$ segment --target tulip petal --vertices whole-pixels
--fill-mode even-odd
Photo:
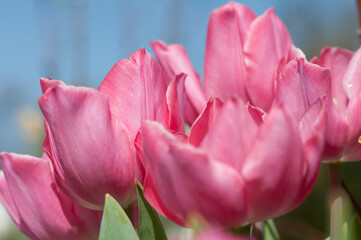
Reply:
[[[349,103],[346,114],[349,128],[348,142],[345,148],[341,161],[357,161],[361,160],[361,146],[360,142],[361,132],[361,123],[360,119],[361,113],[361,92],[354,94]]]
[[[215,119],[212,127],[209,132],[205,137],[201,145],[201,148],[205,149],[210,157],[218,161],[220,161],[238,170],[242,168],[247,155],[254,143],[258,128],[257,124],[249,113],[247,108],[241,99],[232,99],[225,103]]]
[[[33,234],[29,236],[35,239],[82,239],[86,237],[93,239],[97,237],[97,232],[92,236],[87,236],[86,231],[84,234],[82,227],[86,225],[84,219],[81,219],[79,216],[73,219],[68,219],[68,214],[74,214],[74,207],[64,210],[64,205],[71,204],[70,198],[65,199],[65,194],[61,200],[58,195],[63,193],[56,191],[55,184],[51,172],[50,166],[47,160],[26,155],[2,153],[1,155],[5,177],[13,200],[19,214],[20,219],[27,225]],[[92,219],[87,219],[87,221],[92,221]]]
[[[306,57],[302,50],[298,48],[292,44],[292,45],[288,54],[287,60],[286,63],[287,63],[293,60],[298,58],[302,58],[306,59]]]
[[[361,80],[360,82],[361,76],[361,67],[360,69],[361,63],[361,48],[359,48],[354,54],[349,64],[343,79],[344,89],[349,99],[351,99],[353,96],[361,91]]]
[[[338,111],[344,115],[345,115],[348,102],[348,99],[345,92],[343,85],[343,79],[348,65],[353,55],[351,51],[345,49],[334,47],[335,48],[327,47],[322,50],[318,63],[318,65],[326,68],[330,68],[332,75],[332,95],[337,106]]]
[[[304,163],[305,163],[303,171],[303,182],[300,189],[297,197],[292,208],[296,207],[307,197],[311,190],[317,178],[319,170],[322,157],[322,152],[324,147],[326,135],[326,109],[324,101],[324,97],[323,99],[316,102],[312,105],[302,117],[300,124],[300,128],[301,138],[303,142],[304,146]]]
[[[329,70],[310,63],[301,58],[302,59],[295,59],[286,65],[278,81],[277,96],[277,102],[284,104],[287,109],[295,116],[297,120],[300,120],[302,116],[313,103],[314,103],[323,95],[327,96],[327,107],[330,107],[331,79],[331,74]]]
[[[13,221],[19,230],[29,237],[35,239],[36,237],[29,229],[27,225],[22,221],[14,203],[14,201],[9,190],[4,174],[1,170],[0,172],[0,201],[2,202]]]
[[[243,46],[250,23],[254,20],[256,16],[251,9],[241,4],[231,2],[211,12],[208,27],[206,49],[205,55],[204,82],[205,91],[207,98],[213,97],[217,97],[224,101],[228,98],[234,95],[240,96],[245,101],[249,100],[244,86],[245,76]]]
[[[238,173],[233,169],[226,165],[208,158],[205,152],[198,150],[191,145],[178,142],[174,136],[168,132],[157,123],[153,122],[146,122],[143,127],[142,134],[144,150],[150,173],[161,198],[166,206],[178,216],[187,220],[195,214],[199,214],[209,221],[210,223],[225,226],[235,226],[243,223],[246,216],[246,208],[244,182]]]
[[[257,141],[254,142],[253,147],[245,162],[242,170],[242,174],[247,184],[247,190],[248,202],[251,203],[249,220],[254,221],[271,218],[278,216],[287,212],[295,199],[302,182],[303,170],[303,164],[302,145],[297,126],[292,117],[288,116],[282,108],[276,105],[267,116],[257,135]]]
[[[147,173],[145,178],[144,185],[144,191],[143,193],[149,204],[158,212],[167,218],[178,224],[182,226],[185,226],[185,222],[166,207],[161,199],[157,190],[154,185],[153,180],[150,174],[148,173]]]
[[[184,47],[178,44],[172,44],[167,46],[164,42],[158,40],[150,43],[161,65],[167,76],[168,81],[174,78],[174,76],[184,72],[187,76],[185,83],[185,89],[187,96],[187,106],[189,105],[186,110],[187,112],[194,108],[195,112],[194,115],[196,118],[203,108],[206,103],[206,99],[202,90],[201,82],[199,76],[194,69],[192,65],[188,55]],[[194,118],[191,122],[192,122],[196,119]]]
[[[248,111],[251,116],[258,126],[262,124],[267,113],[265,112],[261,109],[257,107],[252,106],[251,104],[247,103]]]
[[[299,120],[311,105],[317,101],[320,97],[325,96],[325,102],[327,114],[327,140],[324,152],[324,157],[325,159],[337,157],[340,153],[347,140],[348,128],[346,120],[337,110],[331,97],[331,71],[314,64],[310,63],[303,59],[296,59],[286,65],[278,81],[277,100],[279,103],[283,103],[286,108]]]
[[[166,124],[168,120],[165,115],[166,110],[165,97],[167,85],[166,78],[158,62],[144,49],[141,49],[129,56],[131,60],[123,59],[116,63],[107,75],[101,84],[99,90],[108,96],[109,100],[110,110],[114,116],[124,124],[128,130],[132,140],[134,140],[139,129],[144,120],[154,120]]]
[[[208,133],[209,130],[212,126],[217,115],[223,104],[218,98],[211,98],[208,102],[206,106],[200,115],[193,124],[190,130],[188,140],[189,143],[197,147],[200,146],[200,145],[204,138]]]
[[[185,131],[184,124],[184,117],[185,110],[186,96],[184,87],[184,83],[187,76],[184,73],[174,76],[174,78],[170,83],[167,90],[166,95],[168,107],[169,115],[169,121],[168,125],[170,129],[174,130],[176,132],[183,132]]]
[[[245,83],[252,104],[268,112],[271,106],[275,96],[275,79],[277,78],[278,66],[283,58],[285,58],[290,50],[292,43],[292,41],[286,27],[281,20],[274,13],[274,8],[268,10],[251,23],[245,43],[244,50],[246,65],[246,71],[247,77]]]
[[[135,151],[128,132],[124,125],[115,119],[111,117],[107,97],[99,91],[92,89],[83,87],[63,86],[57,86],[48,90],[43,96],[39,98],[39,105],[49,125],[57,155],[55,170],[62,179],[63,185],[71,192],[79,197],[75,200],[88,207],[97,209],[101,209],[104,203],[105,194],[109,193],[125,206],[134,200],[135,194],[134,183],[133,185],[135,171],[130,170],[136,167],[135,158]]]
[[[45,93],[49,88],[54,87],[58,85],[65,85],[63,81],[59,80],[55,80],[50,78],[40,78],[40,82],[42,93]]]

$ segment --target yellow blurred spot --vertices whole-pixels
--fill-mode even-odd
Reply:
[[[361,135],[358,139],[358,143],[361,144]]]
[[[333,98],[333,102],[336,107],[337,109],[338,107],[338,102],[336,98]]]
[[[43,118],[40,112],[35,109],[29,106],[22,106],[17,112],[17,118],[18,122],[21,132],[22,136],[26,142],[30,143],[34,143],[34,142],[38,143],[43,137],[44,126],[43,125]]]

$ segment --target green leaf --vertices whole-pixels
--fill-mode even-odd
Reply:
[[[126,214],[122,208],[117,202],[114,198],[107,194],[105,200],[105,205],[101,225],[100,231],[99,240],[139,240],[138,236],[131,222]]]
[[[347,240],[348,238],[348,226],[347,222],[344,222],[343,227],[343,239]]]
[[[349,239],[361,239],[361,220],[358,214],[355,214],[352,218],[350,223],[349,230]]]
[[[280,240],[280,237],[275,225],[272,219],[264,221],[263,228],[263,239],[266,240]]]
[[[143,194],[143,188],[139,182],[136,183],[136,184],[138,196],[139,214],[139,230],[138,228],[139,235],[141,240],[166,240],[167,238],[162,225],[160,221],[159,217],[155,211],[146,200]]]

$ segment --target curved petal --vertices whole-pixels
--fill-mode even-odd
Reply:
[[[185,80],[187,76],[182,73],[180,75],[175,75],[173,79],[170,83],[167,90],[166,95],[169,114],[169,121],[168,125],[170,129],[176,132],[185,132],[184,123],[184,117],[186,100],[186,96],[184,86]]]
[[[302,50],[298,48],[292,44],[292,45],[288,54],[287,60],[286,63],[287,63],[295,59],[302,58],[306,59],[306,57]]]
[[[193,124],[190,130],[188,140],[189,143],[197,147],[199,147],[205,136],[208,134],[209,130],[212,126],[217,115],[223,104],[218,98],[211,98],[208,102],[206,106],[200,115]]]
[[[353,55],[351,51],[344,49],[336,47],[330,48],[332,47],[325,47],[321,52],[318,64],[323,67],[330,68],[332,75],[332,97],[336,100],[337,106],[338,111],[344,115],[345,115],[348,102],[348,99],[345,92],[343,85],[343,79],[347,68]]]
[[[45,93],[47,89],[52,88],[50,87],[54,87],[58,85],[65,85],[63,81],[59,80],[55,80],[50,78],[40,78],[40,83],[42,91],[42,93]]]
[[[154,185],[153,180],[150,174],[148,173],[147,173],[145,178],[144,185],[144,190],[143,194],[147,200],[157,212],[176,223],[182,226],[185,226],[186,224],[183,219],[180,218],[167,208],[160,197],[158,192]]]
[[[353,95],[349,103],[346,114],[349,128],[349,132],[347,144],[345,148],[342,156],[341,161],[361,161],[361,146],[360,142],[361,132],[361,123],[360,119],[361,113],[361,92],[358,93]]]
[[[286,27],[283,23],[274,13],[274,8],[268,10],[262,15],[252,22],[249,28],[244,48],[247,78],[245,82],[247,91],[249,95],[252,104],[268,112],[271,106],[275,96],[275,80],[277,77],[278,66],[282,60],[286,57],[292,45],[292,41]]]
[[[19,230],[27,236],[31,238],[35,239],[36,237],[29,229],[27,225],[23,222],[14,203],[14,201],[9,190],[3,171],[0,171],[0,201],[2,202],[6,209],[9,215]]]
[[[168,82],[175,77],[173,76],[182,73],[186,73],[187,77],[185,81],[185,89],[187,96],[187,101],[196,111],[197,115],[201,112],[203,108],[206,103],[206,100],[202,88],[200,78],[196,71],[194,69],[187,53],[183,46],[178,44],[172,44],[167,46],[164,42],[159,40],[157,41],[153,41],[150,43],[161,65],[167,76]],[[189,109],[186,110],[189,111]]]
[[[81,208],[80,206],[75,206],[75,204],[61,192],[57,191],[51,172],[50,164],[47,160],[26,155],[2,153],[1,155],[5,177],[13,200],[21,220],[26,224],[33,235],[29,236],[35,239],[82,239],[86,238],[93,239],[97,239],[99,230],[100,218],[99,212],[94,211],[82,208],[82,211],[86,215],[80,215],[76,208]],[[93,232],[84,231],[89,230]]]
[[[346,143],[348,134],[348,126],[346,120],[337,110],[333,102],[331,94],[331,71],[314,64],[310,63],[303,59],[296,59],[286,65],[278,81],[277,90],[277,102],[284,104],[285,108],[295,116],[297,120],[300,120],[302,116],[312,104],[316,102],[320,97],[325,96],[325,102],[327,114],[327,132],[326,145],[324,151],[324,159],[330,159],[337,158],[341,152],[343,147]]]
[[[256,140],[255,138],[258,131],[258,127],[252,116],[249,113],[247,108],[241,99],[233,99],[226,102],[220,110],[214,121],[212,126],[201,144],[201,148],[205,149],[208,155],[214,159],[230,166],[238,171],[240,171],[243,166],[246,157]]]
[[[316,102],[311,106],[303,116],[300,122],[300,129],[301,137],[303,142],[304,158],[303,181],[297,197],[294,202],[292,209],[296,207],[303,202],[310,192],[317,178],[322,158],[322,154],[325,143],[326,133],[326,108],[323,99]]]
[[[268,114],[261,109],[257,107],[255,107],[249,103],[247,103],[247,105],[248,111],[251,116],[258,126],[262,124],[264,121],[264,119],[266,116]]]
[[[128,132],[122,123],[111,117],[107,97],[99,91],[90,88],[67,86],[56,86],[46,92],[39,100],[40,107],[49,126],[53,140],[57,155],[57,164],[54,164],[57,175],[61,177],[62,183],[74,199],[83,205],[100,210],[103,206],[106,192],[110,194],[125,206],[135,199],[134,178],[136,169],[135,151]],[[74,198],[75,194],[79,198]]]
[[[128,130],[132,140],[134,140],[139,129],[144,120],[153,120],[167,125],[168,120],[166,114],[166,106],[165,99],[167,84],[163,71],[157,61],[145,49],[141,49],[130,55],[130,60],[123,59],[116,63],[107,75],[101,84],[99,90],[108,96],[109,100],[110,110],[117,119],[124,123]]]
[[[198,150],[191,145],[178,142],[174,137],[158,124],[154,122],[147,122],[143,127],[142,134],[144,150],[150,173],[161,198],[165,205],[174,213],[181,218],[186,220],[197,214],[201,214],[209,223],[228,227],[233,226],[237,226],[245,221],[247,209],[245,199],[244,184],[243,180],[237,172],[228,166],[213,160],[208,157],[204,151]]]
[[[287,212],[295,199],[302,182],[304,164],[303,161],[302,144],[296,123],[292,117],[287,115],[281,106],[275,105],[267,116],[257,135],[257,141],[254,142],[253,147],[244,164],[242,171],[242,175],[246,181],[250,215],[249,218],[252,221],[267,219],[283,214]]]
[[[307,62],[305,59],[300,58],[292,61],[286,65],[277,83],[277,102],[282,104],[295,116],[297,120],[300,120],[302,116],[308,109],[315,102],[323,95],[327,97],[326,102],[326,107],[331,107],[331,74],[329,70]]]
[[[349,99],[350,99],[354,96],[353,95],[361,91],[361,80],[360,82],[361,76],[361,67],[360,69],[361,63],[361,48],[359,48],[354,54],[349,64],[343,79],[344,88]]]
[[[213,97],[217,97],[224,101],[228,98],[234,95],[240,96],[246,102],[248,98],[244,84],[245,78],[243,47],[249,25],[256,17],[252,10],[241,4],[231,2],[213,11],[211,14],[208,25],[204,72],[204,87],[207,98]]]

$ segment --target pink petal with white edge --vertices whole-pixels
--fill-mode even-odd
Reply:
[[[292,45],[292,41],[286,27],[281,20],[274,13],[274,8],[268,10],[262,15],[252,22],[249,28],[244,48],[246,71],[247,76],[245,82],[247,91],[249,95],[252,104],[268,112],[271,106],[275,96],[275,79],[277,78],[278,66],[280,64],[281,60],[285,58],[289,52]]]
[[[62,184],[71,192],[78,196],[75,200],[89,208],[102,209],[106,193],[110,194],[125,207],[135,199],[134,180],[136,170],[135,151],[128,132],[124,125],[111,116],[107,96],[96,90],[84,87],[62,86],[56,86],[45,93],[39,100],[39,104],[50,128],[58,159],[52,160],[58,162],[54,165],[61,178]]]
[[[257,141],[254,142],[252,150],[245,161],[242,173],[247,185],[247,194],[250,214],[249,219],[255,221],[272,218],[283,214],[289,211],[301,185],[303,176],[302,171],[304,167],[301,139],[298,132],[298,127],[294,119],[286,113],[282,107],[275,105],[267,116],[257,135]]]
[[[351,51],[344,49],[335,47],[331,48],[332,47],[327,47],[322,50],[318,63],[320,66],[331,69],[332,77],[332,96],[337,107],[336,107],[339,112],[344,115],[346,114],[346,110],[348,102],[348,99],[345,92],[343,85],[343,81],[346,70],[348,66],[353,55]]]
[[[206,49],[205,56],[204,79],[204,87],[207,98],[213,97],[217,97],[224,101],[228,98],[234,95],[240,96],[246,102],[248,99],[244,83],[245,79],[245,72],[243,48],[249,26],[256,16],[251,9],[241,4],[230,2],[212,12],[208,24]]]
[[[187,53],[183,46],[178,44],[172,44],[167,46],[164,42],[159,40],[157,41],[153,41],[150,43],[161,65],[167,76],[167,80],[169,81],[174,78],[174,76],[184,72],[187,76],[185,83],[185,89],[187,96],[187,102],[195,109],[197,114],[201,112],[203,108],[206,103],[206,100],[202,88],[200,78],[196,71],[194,69]]]
[[[347,69],[343,80],[344,88],[349,99],[351,99],[353,96],[361,91],[361,67],[360,69],[361,63],[361,48],[359,48],[354,54],[351,60]]]
[[[167,86],[166,78],[160,65],[145,49],[141,49],[129,56],[130,60],[123,59],[116,63],[107,75],[101,84],[99,90],[108,96],[109,100],[110,110],[115,117],[122,122],[127,128],[131,137],[131,141],[135,139],[136,135],[144,120],[151,120],[160,122],[167,125],[168,119],[166,113],[166,108],[165,97]]]
[[[247,215],[246,208],[244,182],[240,175],[233,169],[228,166],[213,160],[208,157],[204,151],[196,149],[191,145],[178,142],[175,137],[155,122],[147,122],[143,127],[142,133],[144,150],[150,173],[161,198],[167,208],[186,221],[195,214],[199,214],[205,218],[209,223],[226,227],[237,226],[244,222]]]
[[[211,158],[230,166],[239,172],[242,168],[247,155],[257,139],[255,139],[258,129],[257,124],[249,113],[247,107],[241,99],[231,99],[226,102],[220,110],[214,121],[212,126],[202,142],[201,146]]]
[[[188,140],[189,143],[197,147],[199,147],[204,138],[208,133],[209,129],[213,126],[214,120],[216,117],[223,104],[218,98],[211,98],[208,102],[206,106],[200,115],[193,124],[190,130]]]
[[[36,239],[97,239],[99,229],[100,217],[100,213],[83,208],[83,213],[86,213],[86,218],[78,212],[73,202],[62,193],[56,190],[56,188],[49,163],[47,160],[26,155],[2,153],[1,155],[4,172],[9,189],[20,218],[32,233],[29,237]],[[64,206],[70,206],[68,209]]]
[[[185,130],[184,126],[185,122],[184,119],[186,99],[186,95],[184,86],[185,80],[187,76],[182,73],[178,75],[175,75],[173,79],[170,83],[167,90],[166,95],[168,107],[169,115],[169,121],[168,125],[170,129],[174,130],[176,132],[184,132]]]
[[[361,139],[361,123],[360,119],[361,113],[361,92],[358,93],[353,95],[348,105],[346,114],[349,128],[349,132],[347,144],[345,148],[342,156],[341,161],[361,161],[361,143],[360,145]]]

